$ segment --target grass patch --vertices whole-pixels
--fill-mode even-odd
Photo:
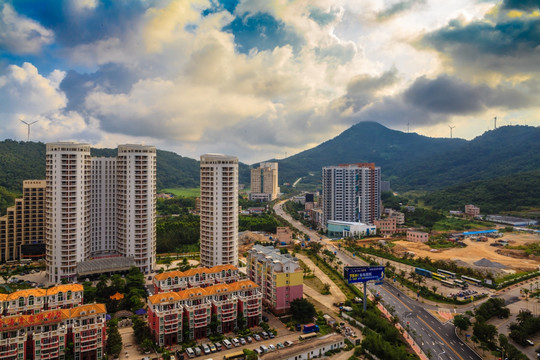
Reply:
[[[304,284],[315,290],[324,295],[323,293],[324,289],[324,285],[322,281],[319,278],[315,277],[306,277],[308,278],[304,278]]]
[[[453,230],[460,231],[462,230],[477,229],[491,228],[495,226],[491,223],[476,221],[474,221],[463,219],[451,217],[447,217],[447,218],[437,221],[433,226],[432,230],[440,231]]]
[[[189,197],[199,197],[200,195],[200,188],[196,187],[198,188],[175,188],[163,189],[159,192],[166,193],[170,193],[176,195],[174,196]]]

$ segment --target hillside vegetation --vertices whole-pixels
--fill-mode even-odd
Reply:
[[[506,211],[519,211],[524,209],[540,207],[540,170],[532,171],[494,179],[470,182],[450,187],[444,190],[432,192],[423,197],[424,203],[436,209],[449,210],[463,210],[466,204],[473,204],[481,208],[482,213],[496,213]]]
[[[387,128],[377,123],[364,122],[354,125],[336,137],[313,148],[279,161],[280,181],[292,183],[299,178],[303,178],[298,185],[320,183],[322,167],[347,163],[373,162],[381,167],[383,180],[390,180],[392,189],[397,191],[420,190],[436,190],[468,181],[493,179],[497,177],[515,174],[521,172],[540,169],[540,128],[528,126],[506,126],[490,131],[470,141],[461,139],[431,138],[413,133],[405,133]]]

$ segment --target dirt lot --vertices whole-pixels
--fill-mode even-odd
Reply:
[[[506,256],[496,252],[502,248],[489,245],[498,240],[489,238],[488,242],[477,242],[470,239],[463,240],[467,247],[459,248],[439,249],[435,252],[428,246],[424,244],[405,241],[395,241],[396,246],[394,250],[403,251],[411,251],[415,253],[416,257],[429,257],[435,260],[453,260],[465,262],[473,266],[473,263],[484,258],[507,266],[509,268],[504,270],[510,272],[518,270],[525,270],[529,271],[537,269],[540,261],[530,258],[519,258]],[[537,235],[522,233],[506,233],[502,239],[510,241],[512,246],[520,245],[532,242],[538,242],[540,239]]]

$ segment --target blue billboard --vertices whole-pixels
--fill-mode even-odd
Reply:
[[[369,281],[378,280],[382,280],[384,277],[384,266],[350,266],[344,268],[344,275],[345,279],[349,284],[356,283],[363,283]]]

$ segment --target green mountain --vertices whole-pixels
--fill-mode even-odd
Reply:
[[[488,179],[520,172],[540,169],[540,128],[527,126],[506,126],[486,133],[470,141],[460,139],[432,138],[412,133],[405,133],[387,128],[377,123],[363,122],[353,126],[336,137],[315,147],[279,161],[280,181],[292,183],[301,177],[303,182],[320,183],[321,167],[346,163],[372,162],[381,167],[383,180],[390,180],[393,189],[402,191],[409,190],[428,190],[439,189],[467,181]]]
[[[446,189],[429,193],[423,197],[425,204],[437,209],[450,210],[463,210],[466,204],[473,204],[480,207],[482,213],[497,213],[503,211],[518,211],[531,208],[540,208],[540,169],[535,171],[525,172],[509,176],[501,177],[495,179],[474,181],[450,187]]]
[[[21,142],[10,140],[0,141],[0,186],[12,192],[22,192],[22,181],[29,179],[45,179],[45,144],[38,142]],[[168,151],[157,150],[157,188],[194,187],[199,187],[199,161]],[[111,157],[116,156],[118,150],[105,148],[91,148],[91,156],[102,156]],[[239,183],[249,184],[250,178],[249,166],[240,162],[239,169]]]

